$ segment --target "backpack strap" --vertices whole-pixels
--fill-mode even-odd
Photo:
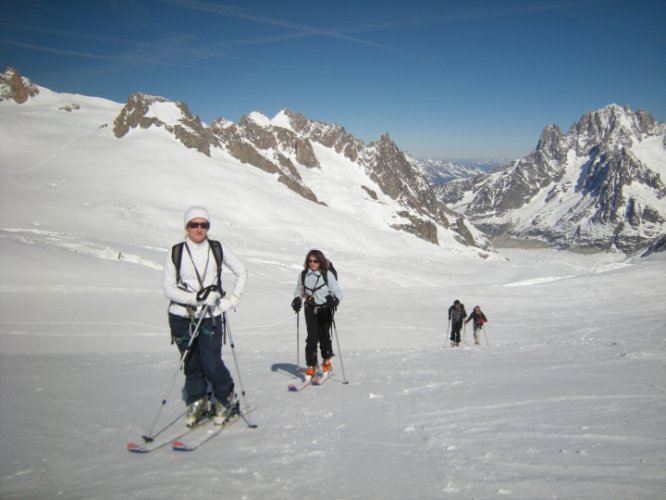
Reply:
[[[175,267],[176,273],[176,278],[177,284],[179,288],[184,288],[180,272],[180,267],[182,259],[182,255],[185,243],[184,241],[173,246],[171,255],[172,257],[172,261]]]
[[[224,296],[222,288],[222,284],[221,277],[222,273],[223,253],[222,245],[220,241],[216,240],[208,240],[210,248],[212,249],[213,253],[217,266],[218,271],[217,282],[217,290]]]
[[[223,256],[223,251],[221,242],[216,240],[208,240],[209,245],[213,253],[217,266],[217,289],[222,293],[221,279]],[[174,264],[176,272],[176,280],[179,287],[184,289],[185,287],[180,274],[180,269],[185,242],[184,241],[177,244],[172,247],[172,261]]]
[[[319,271],[324,280],[324,284],[328,287],[328,282],[327,275],[330,270],[337,280],[337,272],[333,265],[331,261],[328,261],[328,271],[323,271]],[[308,270],[304,269],[301,274],[301,285],[303,290],[305,290],[304,280]],[[314,290],[317,290],[322,287],[319,287]]]
[[[301,272],[301,284],[304,294],[306,290],[311,292],[313,293],[321,288],[325,286],[328,286],[328,282],[326,274],[328,274],[326,272],[322,272],[320,273],[323,278],[324,282],[322,285],[313,289],[306,287],[304,281],[308,271],[309,270],[305,269]]]

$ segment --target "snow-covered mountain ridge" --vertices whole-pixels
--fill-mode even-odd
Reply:
[[[386,135],[368,147],[356,140],[341,127],[305,119],[302,115],[285,110],[271,120],[259,113],[249,113],[237,125],[221,118],[209,126],[191,114],[186,104],[140,93],[130,96],[124,105],[100,98],[54,92],[34,84],[11,68],[0,76],[3,94],[0,103],[0,118],[4,127],[2,141],[9,145],[26,144],[23,148],[8,147],[3,150],[3,164],[7,166],[11,186],[26,171],[42,171],[44,182],[61,189],[67,184],[61,179],[53,178],[83,157],[91,169],[89,193],[102,199],[124,190],[120,182],[145,182],[143,191],[128,204],[162,203],[183,198],[175,189],[160,201],[151,198],[160,194],[146,191],[146,186],[152,184],[153,164],[160,163],[163,174],[173,169],[173,184],[181,183],[197,165],[204,165],[210,180],[223,183],[227,192],[230,188],[229,170],[243,173],[244,179],[238,179],[235,196],[244,197],[242,205],[253,198],[248,191],[257,190],[255,176],[260,176],[277,194],[287,188],[290,193],[297,193],[304,206],[298,210],[299,218],[281,212],[281,207],[258,202],[257,209],[264,212],[261,219],[282,227],[282,218],[288,219],[294,231],[314,217],[319,226],[346,239],[357,233],[369,239],[375,230],[410,234],[448,250],[488,258],[492,252],[486,237],[437,199],[423,175],[411,166],[405,157]],[[251,206],[235,220],[239,223],[253,219],[255,207]],[[40,152],[52,151],[54,138],[59,144],[50,159],[41,158]],[[128,177],[118,162],[130,162],[134,167]],[[113,188],[98,192],[102,178]],[[23,102],[16,97],[27,93],[31,96]],[[351,219],[356,227],[352,229],[345,227]],[[341,224],[336,213],[345,218]],[[370,239],[364,247],[373,247]],[[37,169],[34,164],[47,162]],[[44,212],[49,213],[51,208],[44,206]]]
[[[438,199],[424,176],[386,135],[367,146],[337,125],[310,120],[300,114],[284,109],[271,120],[258,112],[249,113],[236,124],[221,117],[208,126],[192,114],[185,103],[171,101],[162,97],[137,93],[130,96],[106,125],[111,127],[115,138],[126,140],[131,136],[134,141],[148,129],[162,129],[177,142],[212,159],[235,160],[274,175],[277,181],[307,199],[347,213],[354,207],[355,216],[381,227],[405,231],[434,244],[455,240],[459,245],[475,247],[484,255],[491,247],[487,238],[468,223],[463,215],[454,212]],[[17,70],[10,67],[0,78],[3,90],[1,101],[24,103],[29,97],[36,98],[40,88],[18,74]],[[346,183],[349,196],[345,199],[328,197],[327,182]],[[66,110],[78,110],[79,104],[69,103]],[[77,96],[76,100],[86,100],[85,96]],[[34,89],[30,95],[24,89]]]
[[[565,249],[619,251],[629,254],[648,248],[661,248],[654,242],[665,233],[666,210],[663,177],[666,162],[664,124],[656,122],[646,111],[635,112],[615,105],[585,115],[564,135],[555,124],[545,128],[534,153],[501,167],[499,161],[480,164],[433,160],[418,160],[401,151],[386,133],[367,146],[339,125],[312,120],[285,108],[271,119],[256,111],[243,116],[237,124],[220,117],[208,125],[192,114],[185,103],[138,93],[129,96],[125,105],[117,104],[113,116],[105,117],[104,123],[120,141],[150,140],[147,130],[164,131],[175,143],[214,161],[232,161],[257,168],[309,201],[329,207],[377,227],[405,231],[434,244],[457,244],[477,249],[484,257],[492,247],[487,234],[499,245],[538,243]],[[0,101],[24,103],[39,98],[39,88],[11,67],[0,78]],[[59,107],[60,111],[81,112],[79,101],[96,98],[77,96]]]
[[[543,130],[535,152],[496,171],[437,187],[442,200],[466,214],[474,224],[499,242],[509,239],[534,240],[560,248],[610,250],[631,254],[652,244],[666,232],[666,188],[663,180],[666,173],[666,124],[655,120],[649,113],[611,104],[601,110],[587,113],[564,134],[553,124]]]

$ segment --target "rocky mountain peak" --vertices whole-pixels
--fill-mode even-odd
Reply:
[[[627,107],[623,107],[612,104],[597,111],[585,113],[577,123],[573,125],[569,131],[569,135],[574,142],[577,153],[584,154],[591,149],[603,144],[608,148],[631,147],[636,141],[640,142],[647,137],[664,132],[664,124],[658,124],[650,114],[643,110],[633,111]]]
[[[414,190],[409,187],[420,189],[412,185],[417,179],[419,173],[409,161],[405,155],[390,138],[388,134],[382,134],[378,140],[370,144],[368,151],[370,155],[366,154],[362,162],[368,167],[371,175],[388,195],[395,199],[407,196]]]
[[[18,71],[13,66],[9,65],[4,73],[0,74],[0,102],[6,100],[12,100],[21,105],[30,98],[39,94],[39,89],[27,78],[22,77]]]
[[[550,125],[543,130],[536,150],[528,156],[494,172],[476,177],[473,181],[452,183],[439,188],[441,199],[463,211],[481,229],[499,241],[510,239],[525,241],[534,240],[560,248],[610,250],[631,254],[645,247],[655,238],[666,232],[666,189],[661,178],[666,164],[666,124],[658,122],[648,113],[614,105],[610,105],[598,111],[587,113],[564,136],[556,126]],[[471,201],[462,203],[463,198]]]
[[[342,126],[309,119],[299,113],[284,108],[281,113],[288,118],[291,129],[300,136],[307,139],[312,142],[318,143],[343,155],[353,162],[357,161],[360,153],[365,147],[364,143],[347,132]]]
[[[280,113],[284,115],[288,120],[291,127],[295,132],[299,133],[307,130],[310,122],[303,114],[284,108]]]
[[[536,151],[540,151],[550,158],[557,159],[561,159],[563,154],[566,150],[565,137],[558,126],[553,124],[544,128],[537,144]]]
[[[160,127],[173,134],[175,138],[189,148],[195,149],[210,157],[210,147],[217,144],[212,131],[203,124],[198,116],[194,117],[186,104],[178,101],[171,101],[159,96],[153,96],[140,93],[136,93],[129,96],[127,101],[114,121],[113,133],[118,139],[124,136],[132,129],[139,128],[146,129],[153,127]]]

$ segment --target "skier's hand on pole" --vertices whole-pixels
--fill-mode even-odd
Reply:
[[[197,305],[200,305],[208,307],[215,307],[221,298],[222,296],[215,285],[211,285],[197,292]]]

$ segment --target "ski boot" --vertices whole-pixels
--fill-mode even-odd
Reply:
[[[308,366],[305,371],[305,381],[310,381],[316,374],[316,367],[312,366]]]
[[[223,403],[218,401],[215,406],[214,423],[216,425],[222,425],[233,413],[235,409],[237,404],[236,397],[235,393],[232,391],[229,396],[226,403]]]
[[[185,419],[186,425],[188,427],[194,427],[199,421],[209,410],[209,405],[208,398],[204,396],[198,400],[188,406]]]
[[[322,363],[322,368],[323,376],[326,377],[330,376],[332,372],[332,365],[331,358],[329,358]]]

